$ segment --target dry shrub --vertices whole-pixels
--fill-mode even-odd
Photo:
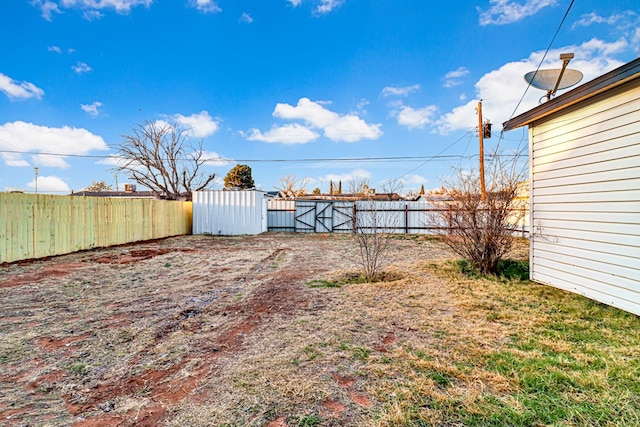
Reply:
[[[435,209],[432,221],[438,224],[441,230],[442,241],[454,252],[467,260],[483,274],[497,274],[498,263],[511,250],[525,207],[519,197],[524,186],[525,170],[518,156],[506,158],[493,153],[487,162],[487,186],[484,199],[478,184],[480,181],[478,172],[457,168],[455,177],[445,180],[441,197],[436,198],[433,202]]]

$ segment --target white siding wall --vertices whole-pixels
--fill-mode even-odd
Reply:
[[[266,193],[252,190],[238,191],[223,191],[198,191],[193,193],[193,234],[239,235],[256,234],[267,231],[266,216],[267,197]]]
[[[619,88],[598,96],[581,107],[575,107],[536,123],[530,129],[531,205],[531,272],[532,280],[577,293],[640,315],[640,85],[636,83],[625,88]]]

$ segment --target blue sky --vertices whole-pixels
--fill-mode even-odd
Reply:
[[[511,117],[527,86],[522,75],[537,68],[571,1],[567,0],[456,0],[445,2],[390,0],[4,0],[0,5],[0,191],[15,190],[34,192],[34,167],[39,167],[38,191],[62,195],[101,180],[116,187],[114,150],[131,128],[145,120],[174,122],[190,128],[190,137],[196,142],[203,140],[209,164],[205,167],[221,180],[237,162],[250,165],[257,186],[272,191],[286,174],[307,181],[307,188],[328,190],[330,180],[367,179],[371,187],[380,189],[390,180],[401,180],[406,191],[440,187],[440,178],[450,173],[451,166],[476,167],[478,150],[476,105],[482,98],[484,116],[493,123],[494,136],[485,142],[488,151],[498,143],[505,154],[521,145],[526,132],[517,129],[498,138],[503,122]],[[579,0],[574,3],[541,68],[558,68],[562,51],[576,54],[569,67],[584,73],[582,84],[637,57],[640,52],[640,5],[637,0]],[[515,114],[534,107],[544,92],[530,88]],[[130,180],[118,175],[119,187]]]

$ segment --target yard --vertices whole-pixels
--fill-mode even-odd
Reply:
[[[265,234],[248,237],[185,236],[73,254],[45,260],[0,266],[0,424],[8,426],[362,426],[540,426],[640,425],[640,320],[635,316],[567,293],[525,281],[479,278],[461,273],[453,257],[437,239],[401,236],[394,240],[385,282],[357,284],[356,243],[350,234]],[[513,255],[526,258],[526,248]]]

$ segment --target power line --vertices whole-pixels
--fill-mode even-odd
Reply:
[[[439,156],[450,148],[456,144],[465,137],[472,133],[471,131],[466,133],[449,145],[439,152],[435,157]],[[429,162],[432,159],[427,159],[421,164],[414,168],[397,179],[400,180],[404,178],[415,171],[419,169]],[[458,157],[461,158],[462,156]]]
[[[463,138],[461,138],[436,155],[430,156],[401,156],[379,157],[358,157],[336,158],[310,158],[288,159],[232,159],[221,157],[200,159],[206,162],[235,162],[258,163],[288,163],[325,162],[395,162],[418,161],[446,161],[462,159],[470,159],[475,156],[457,155],[440,155],[445,151]],[[44,152],[37,152],[14,150],[0,150],[0,153],[5,153],[31,155],[42,155],[64,157],[111,159],[119,159],[128,160],[127,157],[116,155],[93,155],[71,154]],[[190,156],[185,158],[179,158],[174,160],[182,160],[186,161],[193,160]]]
[[[530,87],[531,83],[535,77],[545,59],[562,27],[573,5],[575,0],[571,0],[571,1],[558,27],[547,48],[540,62],[537,67],[531,80],[528,84],[521,98],[517,104],[511,115],[508,120],[512,119],[524,98]]]

